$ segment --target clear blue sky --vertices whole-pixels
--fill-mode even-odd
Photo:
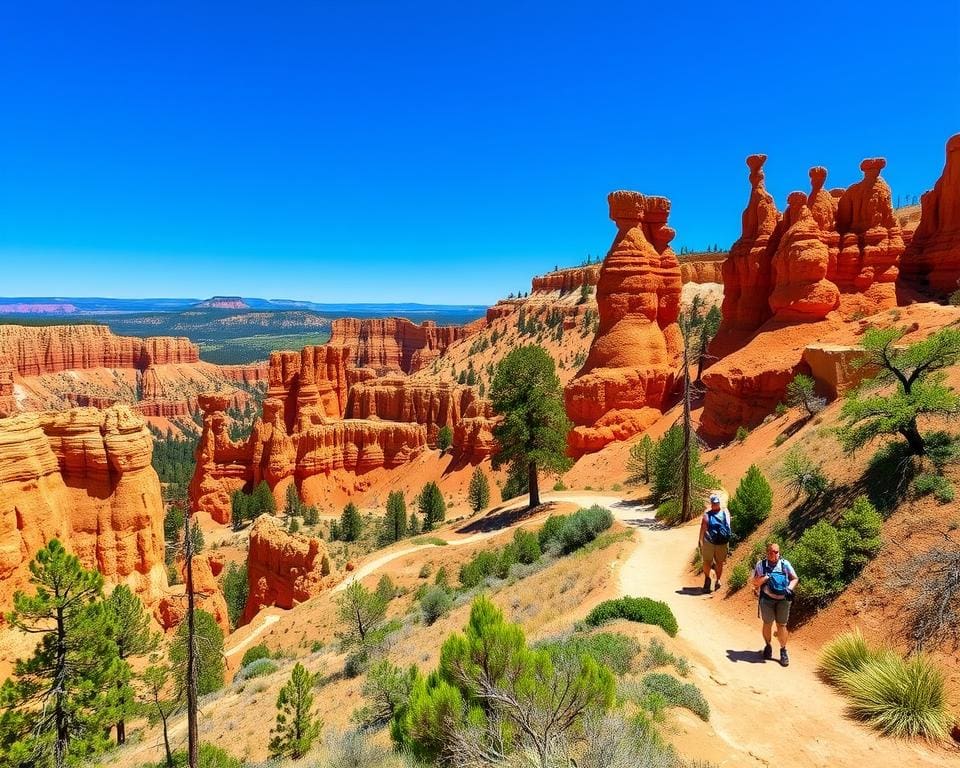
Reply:
[[[213,2],[4,2],[0,23],[0,295],[201,296],[224,294],[331,301],[407,301],[484,304],[529,285],[530,275],[606,251],[613,233],[604,198],[611,189],[628,188],[671,197],[677,249],[733,242],[747,194],[745,155],[766,152],[768,186],[782,208],[787,192],[808,187],[807,168],[820,163],[830,168],[829,187],[856,181],[861,158],[883,154],[895,196],[920,194],[940,176],[946,138],[960,129],[960,15],[957,2],[867,3],[585,3]]]

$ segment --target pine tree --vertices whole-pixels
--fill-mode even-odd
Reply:
[[[302,513],[302,504],[295,483],[291,483],[287,488],[286,492],[284,513],[288,517],[299,517]]]
[[[349,542],[358,541],[362,532],[362,519],[356,506],[353,502],[349,502],[345,507],[342,513],[339,529],[340,537],[343,541]]]
[[[432,530],[435,524],[441,522],[445,519],[446,505],[438,485],[434,482],[428,482],[421,491],[418,500],[418,508],[423,520],[422,531]]]
[[[196,661],[197,693],[203,695],[217,690],[223,686],[225,669],[223,633],[212,614],[197,608],[194,612],[194,622]],[[187,686],[188,626],[187,620],[183,620],[178,626],[169,650],[169,656],[179,691],[185,691]]]
[[[244,494],[242,490],[236,490],[231,496],[231,519],[233,530],[238,531],[242,528],[244,521],[250,517],[249,513],[249,509],[251,498]]]
[[[402,491],[396,490],[389,493],[387,501],[384,525],[387,540],[393,542],[399,541],[406,535],[407,523],[406,505]]]
[[[421,530],[420,525],[420,521],[415,511],[412,508],[409,514],[409,519],[407,527],[408,533],[411,536],[415,536],[419,534]]]
[[[733,533],[738,540],[744,540],[768,517],[772,509],[773,498],[771,486],[757,466],[751,465],[739,484],[729,503],[729,508]]]
[[[169,738],[168,719],[178,705],[178,701],[163,699],[163,694],[167,688],[171,673],[170,666],[163,664],[148,666],[140,676],[140,698],[154,707],[161,721],[165,751],[166,768],[174,768],[175,764]]]
[[[312,691],[315,681],[315,676],[310,674],[302,664],[298,663],[293,668],[289,681],[281,688],[276,704],[278,711],[275,727],[272,731],[273,737],[270,743],[270,753],[272,758],[284,758],[299,759],[307,753],[322,728],[322,722],[311,713],[314,697]]]
[[[255,488],[253,495],[250,512],[250,519],[254,519],[260,515],[265,514],[276,515],[276,503],[272,492],[266,481],[261,481]]]
[[[36,593],[31,596],[19,591],[14,594],[14,608],[7,618],[12,627],[40,637],[31,657],[16,661],[13,678],[7,679],[0,690],[0,705],[6,710],[0,718],[0,744],[10,765],[64,766],[95,754],[107,746],[110,725],[118,720],[117,681],[124,678],[115,643],[109,638],[107,618],[102,599],[103,578],[97,571],[83,569],[76,557],[67,553],[60,541],[53,539],[32,560],[29,567]]]
[[[364,651],[379,638],[378,632],[383,625],[387,604],[382,595],[370,591],[358,581],[352,581],[336,600],[337,614],[344,628],[338,635],[344,648]]]
[[[470,507],[474,512],[478,512],[487,507],[490,500],[490,493],[489,482],[486,475],[479,466],[474,471],[471,477],[468,488],[468,496]]]
[[[248,596],[249,588],[246,564],[239,564],[232,562],[225,569],[222,581],[222,590],[227,607],[231,625],[236,628],[244,612]]]
[[[651,438],[645,434],[639,442],[630,448],[627,466],[628,473],[627,484],[649,484],[651,477],[651,472],[653,465],[655,445]]]
[[[116,586],[105,604],[108,635],[116,647],[118,656],[124,667],[125,679],[117,681],[120,717],[116,723],[117,745],[125,744],[125,722],[124,718],[128,711],[132,696],[128,685],[129,671],[128,659],[147,655],[155,650],[159,643],[159,634],[151,632],[150,617],[139,598],[124,583]]]
[[[513,464],[527,471],[530,507],[539,506],[538,471],[543,470],[564,472],[572,463],[566,454],[566,439],[572,425],[565,412],[559,380],[556,375],[554,361],[544,349],[538,346],[524,346],[513,350],[501,360],[492,383],[490,395],[494,411],[505,418],[494,428],[494,435],[501,449],[494,455],[493,464],[495,469],[506,464]]]
[[[453,438],[453,432],[449,425],[444,425],[438,430],[437,439],[437,446],[441,453],[445,452],[451,447]],[[466,379],[465,372],[464,375],[464,382],[460,383],[465,383]]]

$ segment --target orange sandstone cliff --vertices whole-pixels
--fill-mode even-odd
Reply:
[[[902,264],[905,280],[916,283],[921,290],[940,298],[947,297],[960,288],[960,133],[950,138],[946,145],[946,160],[942,174],[932,190],[921,196],[921,216],[909,247],[903,256]]]
[[[625,439],[641,431],[660,415],[673,389],[681,359],[682,344],[677,323],[682,285],[679,263],[669,244],[675,233],[667,224],[670,205],[665,197],[648,197],[636,192],[620,191],[609,194],[610,217],[617,224],[617,233],[602,266],[597,287],[599,327],[584,365],[565,389],[566,411],[575,426],[569,437],[570,450],[577,455],[599,449],[611,441]]]
[[[57,413],[28,413],[0,420],[0,606],[8,607],[14,589],[22,587],[28,578],[27,566],[34,554],[52,538],[59,538],[68,550],[76,554],[85,567],[100,570],[108,584],[126,583],[149,605],[156,605],[168,585],[164,566],[163,509],[159,479],[151,465],[152,439],[142,419],[125,406],[115,406],[103,411],[85,407]]]

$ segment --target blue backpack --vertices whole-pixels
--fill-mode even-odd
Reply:
[[[707,520],[706,537],[707,541],[713,544],[725,544],[729,542],[732,535],[731,529],[727,522],[726,515],[722,509],[714,513],[712,509],[707,511],[708,516]]]
[[[775,565],[771,567],[766,559],[763,560],[763,573],[770,577],[763,587],[772,594],[779,596],[785,596],[788,591],[791,579],[789,573],[783,565],[784,561],[781,557]]]

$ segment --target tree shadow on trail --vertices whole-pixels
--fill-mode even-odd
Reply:
[[[556,506],[556,502],[546,502],[535,508],[531,508],[523,506],[507,509],[495,508],[482,517],[472,521],[456,529],[455,533],[471,533],[488,532],[503,529],[523,520],[552,509]]]

